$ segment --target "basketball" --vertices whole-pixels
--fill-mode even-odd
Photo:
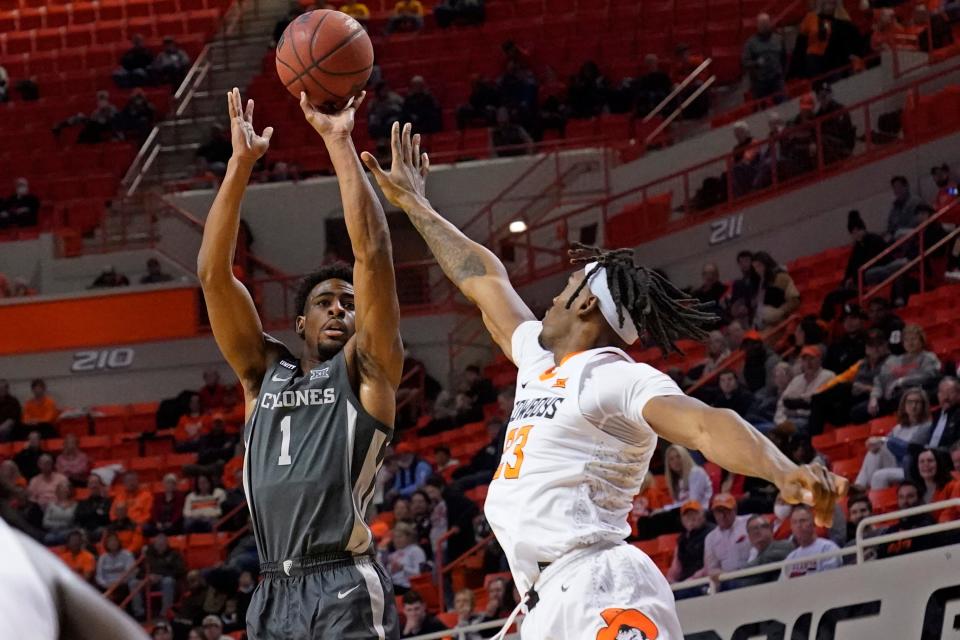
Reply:
[[[308,12],[296,18],[289,24],[278,42],[276,52],[276,67],[280,80],[290,93],[299,99],[301,90],[305,92],[313,105],[327,112],[334,112],[343,108],[349,99],[363,90],[371,73],[374,57],[372,44],[365,30],[355,19],[339,11],[322,9]]]

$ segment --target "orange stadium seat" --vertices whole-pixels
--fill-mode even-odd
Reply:
[[[851,458],[837,461],[832,464],[832,471],[836,474],[845,477],[850,481],[854,481],[858,473],[862,464],[862,459],[858,458]]]

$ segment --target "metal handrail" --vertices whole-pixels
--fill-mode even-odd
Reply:
[[[434,547],[435,573],[437,581],[437,592],[440,603],[445,604],[445,585],[442,565],[443,561],[443,557],[444,543],[453,536],[460,533],[459,527],[453,526],[437,539]]]
[[[941,510],[952,507],[960,507],[960,498],[953,498],[947,500],[918,506],[890,513],[871,516],[866,517],[858,523],[856,534],[856,541],[859,563],[864,562],[863,546],[872,546],[904,539],[911,536],[906,534],[924,535],[928,533],[933,533],[949,529],[960,527],[960,520],[956,520],[925,527],[903,531],[893,534],[886,534],[869,538],[864,538],[866,527],[872,524],[929,512]]]
[[[697,77],[711,65],[713,61],[712,58],[707,58],[684,78],[661,102],[642,119],[642,122],[648,122],[658,115],[659,113]]]

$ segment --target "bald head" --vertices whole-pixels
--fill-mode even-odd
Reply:
[[[765,13],[760,13],[757,17],[757,29],[758,33],[763,34],[769,34],[772,30],[772,22],[769,14]]]

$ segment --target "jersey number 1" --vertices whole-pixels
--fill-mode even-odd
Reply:
[[[515,479],[519,478],[520,471],[524,458],[523,449],[527,442],[532,425],[527,425],[508,431],[504,446],[505,453],[513,447],[512,453],[513,453],[515,460],[514,464],[507,464],[502,462],[497,468],[493,478],[495,480],[503,476],[504,479]]]
[[[282,419],[280,424],[282,436],[281,447],[281,451],[278,460],[278,465],[283,466],[290,465],[292,461],[289,451],[290,451],[291,416],[287,416]]]

